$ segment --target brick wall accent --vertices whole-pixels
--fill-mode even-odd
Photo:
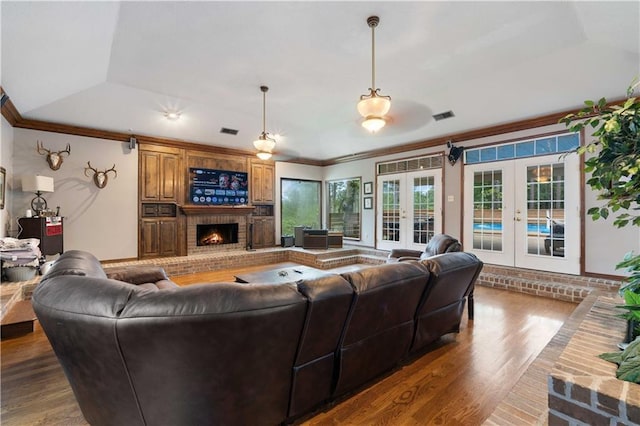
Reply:
[[[576,303],[579,303],[586,298],[588,294],[595,290],[606,292],[616,292],[621,285],[621,281],[590,277],[565,274],[502,266],[485,264],[476,284],[480,285],[524,293]]]
[[[548,378],[548,405],[549,409],[548,420],[549,425],[574,425],[578,424],[601,425],[640,425],[640,385],[619,380],[615,377],[616,364],[605,361],[597,357],[600,353],[618,351],[616,344],[624,339],[625,321],[615,316],[617,310],[615,306],[623,302],[618,296],[599,296],[558,359]]]

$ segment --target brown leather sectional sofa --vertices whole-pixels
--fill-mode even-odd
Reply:
[[[94,256],[82,251],[66,251],[43,278],[33,294],[32,304],[70,383],[86,420],[93,425],[272,425],[293,420],[330,401],[361,388],[423,350],[430,343],[447,333],[458,332],[465,302],[483,265],[475,256],[465,252],[449,253],[423,260],[382,265],[340,275],[331,274],[287,284],[252,284],[224,283],[193,285],[181,288],[172,283],[160,268],[148,267],[140,269],[111,271],[110,279]]]

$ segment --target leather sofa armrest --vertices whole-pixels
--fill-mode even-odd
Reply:
[[[411,260],[415,261],[420,259],[419,257],[409,256],[402,256],[395,259],[398,262],[411,261]]]
[[[413,258],[413,260],[419,259],[422,253],[422,252],[417,250],[405,249],[392,249],[388,257],[391,258],[401,258],[406,257]]]
[[[105,269],[108,278],[136,285],[147,283],[155,283],[163,281],[170,281],[163,268],[158,266],[148,265],[150,266],[134,266],[110,268]]]

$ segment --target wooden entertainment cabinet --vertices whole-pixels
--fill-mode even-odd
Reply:
[[[274,206],[275,195],[274,190],[274,181],[275,169],[272,162],[267,162],[251,158],[250,179],[251,184],[250,189],[251,204],[255,206],[255,210],[251,219],[252,239],[252,248],[263,248],[275,246],[275,229]]]
[[[138,258],[149,258],[187,255],[187,221],[183,210],[189,208],[190,200],[188,200],[189,168],[194,167],[249,172],[250,207],[254,207],[253,213],[247,218],[248,227],[251,232],[253,248],[275,247],[274,188],[275,167],[273,162],[260,160],[254,157],[230,152],[204,151],[190,144],[168,146],[140,142],[139,147],[139,180],[138,193],[139,215]]]
[[[184,150],[178,148],[159,146],[149,146],[141,144],[139,152],[139,215],[138,258],[160,257],[186,255],[186,245],[184,235],[184,219],[179,217],[176,206],[183,200],[184,175],[182,169]]]

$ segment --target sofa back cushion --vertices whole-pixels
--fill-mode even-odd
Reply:
[[[424,259],[429,257],[445,253],[453,252],[457,252],[461,251],[462,247],[459,241],[455,238],[446,234],[435,234],[429,241],[426,246],[424,251],[419,258]]]
[[[75,274],[71,275],[58,275],[38,284],[32,296],[32,304],[41,326],[47,336],[69,382],[85,418],[91,424],[116,424],[139,425],[145,424],[136,402],[135,391],[130,385],[126,367],[122,362],[116,331],[117,315],[126,305],[135,287],[125,283]]]
[[[36,287],[32,300],[35,312],[63,368],[86,420],[95,425],[121,424],[132,425],[159,424],[277,424],[287,417],[294,362],[307,311],[307,299],[299,293],[295,283],[277,285],[224,283],[197,285],[160,291],[105,278],[97,260],[89,254],[67,252],[58,261],[54,273]]]
[[[413,324],[415,312],[424,290],[429,276],[428,270],[415,261],[409,261],[382,265],[343,274],[355,290],[355,294],[343,335],[339,352],[339,369],[335,395],[341,395],[358,387],[395,366],[408,351],[413,335]]]
[[[466,298],[473,289],[475,281],[483,266],[482,262],[473,254],[464,252],[455,252],[434,256],[420,262],[430,271],[430,278],[422,300],[416,313],[416,333],[411,352],[418,350],[445,334],[458,331]]]
[[[295,284],[256,284],[216,283],[190,286],[176,290],[134,293],[123,311],[116,325],[123,361],[126,365],[142,411],[148,424],[277,424],[287,417],[294,362],[307,310],[307,300],[298,292]]]
[[[308,299],[308,309],[298,351],[295,362],[289,416],[293,417],[309,411],[329,398],[333,388],[335,376],[335,353],[337,349],[354,293],[350,284],[341,275],[331,274],[314,279],[298,281],[298,291]]]

